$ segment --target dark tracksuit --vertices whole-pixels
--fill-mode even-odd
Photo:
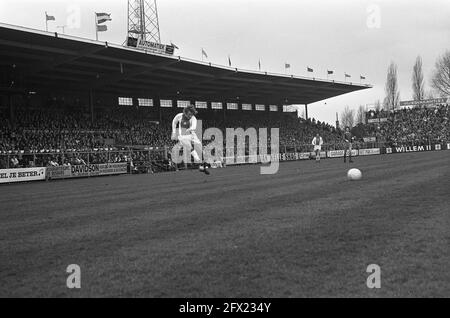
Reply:
[[[351,132],[345,132],[344,135],[345,144],[344,149],[344,162],[346,161],[347,151],[348,149],[349,151],[349,159],[351,162],[352,158],[352,141],[353,137]]]

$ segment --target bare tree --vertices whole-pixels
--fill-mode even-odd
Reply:
[[[392,61],[388,68],[387,79],[385,87],[385,91],[386,95],[384,102],[385,109],[390,110],[395,110],[399,105],[400,98],[400,94],[398,90],[397,71],[397,65]]]
[[[424,99],[425,97],[425,86],[423,73],[422,68],[422,59],[419,55],[416,59],[416,60],[415,64],[413,68],[412,82],[413,94],[413,99],[416,100],[420,101]]]
[[[375,109],[377,112],[381,111],[383,107],[382,106],[380,100],[377,100],[375,103]]]
[[[434,73],[432,79],[432,85],[435,90],[443,97],[450,96],[450,51],[446,51],[444,55],[438,58],[436,62],[435,67]]]
[[[431,90],[430,90],[426,92],[425,98],[428,99],[434,99],[436,98],[434,92]]]
[[[357,111],[356,118],[356,124],[365,124],[366,122],[366,110],[365,106],[361,105],[360,105]]]
[[[344,110],[341,114],[341,122],[343,127],[347,127],[347,126],[351,128],[354,127],[355,119],[355,113],[353,109],[350,109],[347,105]]]

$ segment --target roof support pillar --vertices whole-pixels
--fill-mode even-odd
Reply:
[[[11,122],[14,128],[15,125],[15,112],[14,97],[12,93],[8,93],[7,95],[9,111],[10,122]]]
[[[226,116],[227,106],[227,102],[225,101],[223,102],[222,103],[222,118],[225,123],[226,123]]]
[[[162,123],[162,111],[160,103],[160,97],[158,96],[153,96],[152,95],[153,105],[158,112],[159,123]]]
[[[91,123],[94,123],[94,93],[93,89],[90,89],[89,92],[89,103],[90,111]]]
[[[309,116],[308,118],[308,104],[305,104],[305,120],[308,120]]]

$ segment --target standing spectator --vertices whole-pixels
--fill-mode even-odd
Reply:
[[[16,156],[13,156],[10,161],[10,168],[18,168],[19,166],[19,161]]]

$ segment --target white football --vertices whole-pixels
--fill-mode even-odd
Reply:
[[[360,180],[362,177],[362,173],[359,169],[353,168],[348,171],[347,176],[349,180]]]

